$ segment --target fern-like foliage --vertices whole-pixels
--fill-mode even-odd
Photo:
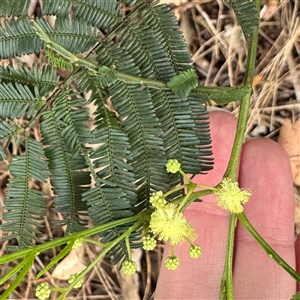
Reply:
[[[67,225],[67,233],[75,232],[81,230],[86,223],[81,217],[85,212],[87,208],[85,204],[82,200],[82,195],[90,183],[90,177],[88,172],[82,170],[87,167],[82,152],[82,148],[85,142],[89,141],[88,137],[90,136],[88,129],[85,124],[88,119],[87,109],[82,108],[84,103],[84,99],[76,97],[76,94],[69,94],[68,91],[61,91],[61,93],[55,100],[52,111],[48,111],[43,114],[43,120],[41,123],[41,131],[43,138],[42,143],[50,146],[45,149],[45,154],[49,161],[49,170],[51,174],[51,185],[56,196],[54,198],[54,211],[59,212],[64,216],[64,220],[58,225]]]
[[[37,107],[42,100],[41,99],[38,88],[36,88],[32,92],[27,85],[23,85],[18,83],[13,84],[11,83],[2,83],[0,86],[0,116],[1,120],[5,120],[7,118],[11,119],[20,118],[27,110],[27,117],[29,118],[34,116],[36,112]]]
[[[292,296],[291,300],[299,300],[300,298],[300,292],[296,293],[296,294]]]
[[[36,235],[40,233],[39,228],[46,213],[46,203],[45,194],[41,191],[33,189],[30,186],[32,179],[41,182],[46,182],[48,175],[47,161],[46,160],[42,148],[42,144],[27,136],[24,139],[25,154],[16,156],[9,166],[9,170],[12,177],[9,181],[9,189],[6,195],[6,200],[5,202],[7,211],[2,220],[6,221],[1,228],[4,231],[12,233],[4,237],[4,239],[8,239],[17,238],[20,247],[25,248],[30,246],[32,240],[38,241]]]
[[[43,0],[43,14],[45,15],[68,16],[72,7],[74,10],[73,16],[91,25],[101,29],[105,29],[114,25],[115,25],[118,20],[120,13],[120,5],[117,6],[116,0],[105,1],[107,0],[92,1],[80,0],[75,1],[61,0],[59,6],[57,1],[47,0]]]
[[[164,167],[169,158],[177,158],[186,172],[195,174],[207,171],[212,168],[209,128],[205,104],[208,99],[199,97],[193,90],[197,85],[197,80],[191,64],[191,59],[174,17],[167,6],[151,0],[124,1],[60,0],[43,0],[42,15],[34,20],[42,32],[38,34],[30,25],[30,18],[24,13],[28,7],[27,1],[20,1],[21,8],[9,8],[8,4],[0,7],[0,14],[12,17],[4,21],[0,31],[0,58],[12,58],[26,54],[38,54],[42,62],[46,59],[49,64],[43,67],[39,64],[14,68],[12,64],[0,67],[0,130],[1,156],[5,159],[5,149],[13,139],[25,148],[26,155],[18,157],[9,163],[12,176],[5,203],[7,210],[1,230],[14,233],[6,239],[17,237],[21,248],[28,247],[32,241],[34,233],[39,234],[36,222],[45,216],[45,211],[41,209],[18,219],[12,228],[14,202],[20,216],[20,209],[31,213],[36,205],[45,201],[40,191],[35,196],[28,187],[30,180],[43,181],[47,176],[45,157],[47,162],[53,197],[53,210],[63,215],[63,220],[55,225],[66,225],[67,233],[79,231],[86,225],[86,213],[97,225],[131,216],[148,208],[151,192],[161,190],[165,192],[180,182],[180,175],[168,175]],[[26,135],[34,125],[41,132],[42,140],[38,144],[40,148],[35,154],[29,151],[33,140]],[[112,241],[129,228],[129,224],[101,233],[102,242]],[[120,242],[111,252],[116,262],[127,254],[125,243]],[[138,247],[139,231],[135,231],[130,237],[131,247]],[[125,15],[121,9],[124,4],[133,6],[131,12]],[[57,16],[53,27],[46,21],[49,15]],[[39,170],[38,176],[27,172],[33,165]],[[96,107],[92,117],[87,107],[92,104]],[[24,193],[16,193],[17,184]],[[68,76],[57,69],[68,70]],[[26,159],[22,164],[15,163]],[[89,128],[91,117],[93,121]]]
[[[238,19],[244,34],[245,38],[248,39],[253,32],[254,28],[258,26],[259,22],[258,17],[258,12],[253,1],[251,0],[226,0],[225,2],[229,4],[233,9]]]
[[[0,152],[0,160],[3,160],[7,158],[6,153],[5,155],[4,149],[9,147],[10,143],[12,138],[17,135],[20,129],[16,123],[12,122],[1,121],[0,124],[0,139],[1,143]]]
[[[36,86],[38,86],[39,94],[42,96],[49,94],[54,88],[57,84],[59,79],[56,70],[51,67],[50,65],[46,65],[42,67],[38,64],[33,64],[30,71],[26,65],[19,65],[16,69],[11,64],[7,66],[0,66],[0,79],[2,83],[6,83],[17,82],[21,84],[29,87],[32,89]]]
[[[198,86],[198,83],[196,75],[194,70],[190,69],[185,72],[183,72],[176,76],[172,78],[172,80],[167,83],[167,85],[178,97],[182,99],[186,99],[192,90]]]
[[[2,0],[1,3],[0,11],[0,15],[1,17],[20,16],[24,16],[28,14],[28,9],[30,4],[30,0]]]
[[[11,58],[17,56],[21,56],[25,54],[38,53],[40,49],[42,43],[29,24],[29,18],[26,16],[17,19],[13,18],[11,20],[5,19],[4,24],[0,26],[0,59]]]

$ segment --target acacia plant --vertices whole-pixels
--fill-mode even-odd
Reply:
[[[162,5],[156,0],[42,0],[40,15],[29,15],[30,0],[1,0],[0,16],[4,18],[0,28],[0,57],[3,61],[0,70],[0,158],[8,166],[10,177],[7,187],[2,225],[3,241],[8,240],[6,253],[0,260],[1,265],[16,260],[17,265],[0,279],[0,285],[10,280],[10,285],[0,298],[5,300],[25,277],[39,253],[64,244],[63,250],[36,276],[41,276],[89,236],[98,234],[102,249],[97,258],[82,272],[69,279],[70,286],[62,291],[59,299],[63,299],[73,287],[78,287],[85,275],[106,255],[111,257],[112,263],[123,262],[123,271],[128,274],[134,273],[136,268],[129,249],[141,247],[143,239],[145,250],[155,247],[155,237],[175,244],[184,239],[192,239],[194,234],[181,212],[193,201],[204,195],[215,192],[221,194],[227,184],[238,190],[236,183],[237,166],[246,124],[253,77],[258,31],[258,15],[259,1],[231,0],[227,3],[235,12],[249,45],[246,72],[243,85],[236,87],[200,87],[189,53],[175,19],[168,6]],[[238,128],[230,162],[223,181],[216,187],[204,187],[199,191],[195,191],[196,186],[185,174],[207,173],[213,166],[209,125],[206,108],[212,98],[217,104],[241,100]],[[265,243],[247,220],[242,210],[232,211],[230,220],[227,257],[229,262],[233,252],[232,242],[236,217],[241,221],[269,253],[299,281],[299,276]],[[50,199],[52,203],[52,210],[62,216],[62,220],[53,222],[53,226],[65,226],[65,237],[42,243],[39,238]],[[179,222],[184,230],[176,236],[155,222],[167,213],[171,214],[175,225]],[[227,263],[225,267],[222,298],[232,299],[231,263]],[[34,53],[37,57],[32,65],[18,64],[16,58]],[[48,297],[51,291],[45,282],[37,288],[36,295],[41,299]],[[52,192],[48,194],[38,188],[50,180]],[[174,255],[165,264],[171,269],[175,269],[178,263]],[[200,255],[199,245],[192,245],[190,251],[192,258]],[[11,142],[18,145],[19,153],[10,156]],[[87,229],[87,216],[92,220],[94,227]],[[41,140],[35,139],[34,130],[40,132]],[[248,197],[246,191],[239,190],[244,200]],[[92,115],[89,110],[90,103],[96,108]],[[123,6],[130,8],[124,13]]]

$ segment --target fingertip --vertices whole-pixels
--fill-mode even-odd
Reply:
[[[281,236],[288,237],[289,241],[293,238],[293,234],[294,218],[294,200],[293,183],[290,162],[288,155],[281,145],[271,140],[260,138],[250,140],[245,143],[242,150],[239,177],[240,186],[251,191],[251,196],[249,201],[245,206],[245,212],[250,220],[253,221],[253,225],[261,227],[261,233],[267,235],[271,238]]]

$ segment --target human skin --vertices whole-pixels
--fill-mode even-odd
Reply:
[[[292,178],[290,167],[289,157],[279,144],[273,141],[265,139],[254,139],[244,143],[241,157],[239,175],[239,181],[240,187],[250,190],[252,194],[248,202],[244,207],[245,214],[256,229],[278,254],[293,267],[296,267],[294,237],[294,200]],[[220,299],[220,285],[223,272],[226,252],[229,213],[219,208],[214,195],[210,195],[202,198],[204,202],[191,204],[185,211],[185,215],[197,232],[198,237],[195,243],[202,247],[202,255],[197,259],[190,258],[188,254],[189,243],[184,243],[175,247],[175,255],[180,259],[180,265],[176,271],[167,270],[162,264],[155,295],[155,299]],[[235,299],[270,299],[274,300],[290,299],[296,291],[296,285],[295,280],[270,258],[242,225],[238,224],[236,231],[236,243],[235,248],[233,277]],[[236,125],[236,118],[225,111],[214,111],[209,113],[215,166],[207,175],[196,175],[192,181],[213,186],[220,182],[227,166],[234,138]],[[166,244],[163,261],[170,254],[170,246]],[[300,253],[300,238],[296,243],[296,253]],[[300,270],[300,257],[296,264]]]

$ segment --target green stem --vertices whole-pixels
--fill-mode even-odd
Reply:
[[[21,267],[20,272],[18,275],[4,292],[1,296],[0,294],[1,298],[0,299],[7,299],[11,294],[20,284],[23,280],[26,275],[28,274],[31,267],[34,261],[34,257],[35,257],[34,253],[31,253],[24,259],[25,263],[22,263],[22,269]]]
[[[115,221],[86,230],[50,242],[23,250],[0,258],[0,264],[2,264],[25,256],[24,260],[18,264],[18,266],[14,268],[12,272],[10,272],[2,278],[0,280],[2,284],[8,279],[19,271],[20,271],[17,277],[2,296],[6,296],[2,299],[6,299],[12,292],[24,279],[32,265],[34,260],[34,257],[41,252],[69,242],[72,243],[67,245],[71,248],[75,240],[88,236],[128,223],[135,222],[128,230],[111,242],[104,244],[104,247],[99,256],[84,270],[79,274],[74,282],[67,288],[64,291],[58,299],[65,299],[65,297],[75,285],[79,281],[108,253],[112,248],[125,238],[126,240],[133,231],[140,227],[150,215],[151,211],[149,210],[134,216]]]
[[[132,259],[132,255],[130,245],[129,236],[126,236],[125,240],[128,256],[128,260],[131,261]]]
[[[221,293],[220,297],[222,300],[225,299],[230,300],[234,299],[234,293],[233,286],[232,273],[233,257],[234,243],[235,229],[236,219],[236,215],[232,214],[230,215],[229,224],[229,229],[227,243],[227,252],[224,271],[223,274],[221,284]]]
[[[238,120],[236,133],[230,159],[224,177],[230,178],[233,182],[237,180],[238,167],[247,124],[249,111],[251,93],[255,67],[259,28],[256,26],[249,40],[246,70],[244,85],[248,90],[247,94],[243,98],[240,105],[239,115]],[[226,278],[226,283],[222,279],[221,294],[221,299],[225,299],[225,290],[227,299],[233,299],[234,295],[233,294],[232,271],[233,267],[232,263],[233,249],[234,251],[233,244],[235,229],[235,224],[236,216],[230,214],[230,220],[228,242],[226,257],[226,262],[223,275],[223,278]],[[260,0],[255,0],[257,11],[259,11],[260,5]]]
[[[184,185],[177,186],[171,190],[170,190],[162,195],[165,197],[165,198],[170,195],[177,191],[182,190],[180,189],[184,189],[188,187],[188,184],[182,184]]]
[[[57,299],[57,300],[61,300],[65,299],[67,295],[73,288],[76,284],[78,282],[91,270],[92,270],[97,263],[101,261],[104,257],[110,250],[124,239],[126,239],[126,244],[128,239],[128,238],[133,231],[137,229],[143,224],[144,220],[140,219],[121,235],[115,239],[111,242],[109,242],[107,246],[101,252],[94,261],[81,272],[74,281],[74,282],[67,287],[64,291]]]
[[[46,43],[47,47],[56,52],[76,66],[80,66],[85,68],[89,70],[94,73],[101,73],[101,66],[94,62],[72,53],[67,50],[60,45],[51,40],[49,36],[44,32],[42,28],[38,23],[31,19],[30,24],[34,29],[37,35]],[[243,95],[245,94],[245,90],[244,86],[238,87],[209,87],[199,86],[192,91],[201,96],[211,99],[211,98],[216,100],[216,102],[221,102],[214,98],[220,98],[222,94],[227,93],[231,95],[236,100],[240,100]],[[138,77],[114,70],[117,75],[118,79],[127,83],[136,84],[140,85],[142,87],[147,87],[157,89],[169,90],[169,89],[166,83],[161,81]]]
[[[241,214],[237,214],[237,218],[248,231],[261,246],[266,252],[269,257],[271,258],[290,274],[299,284],[300,282],[300,275],[272,249],[269,245],[255,229],[252,225],[247,218],[244,213],[239,213]]]
[[[186,205],[187,201],[192,194],[197,185],[193,183],[189,183],[188,186],[188,192],[185,196],[181,203],[179,204],[178,209],[179,211],[183,211],[184,209],[182,208],[186,207]]]
[[[193,202],[200,197],[202,197],[213,193],[213,191],[211,190],[202,190],[204,191],[199,191],[191,193],[191,195],[186,199],[185,200],[186,196],[184,196],[180,197],[173,201],[172,202],[172,203],[177,204],[182,202],[183,200],[184,202],[184,204],[182,208],[181,207],[181,211],[183,211]]]
[[[16,252],[0,257],[0,265],[20,258],[28,255],[32,253],[36,255],[42,252],[59,246],[67,243],[73,240],[80,238],[84,238],[112,228],[134,222],[140,220],[144,223],[148,218],[152,212],[150,209],[142,213],[129,217],[118,220],[113,221],[88,229],[51,241],[35,246]]]
[[[192,183],[192,181],[188,175],[180,168],[179,167],[179,172],[182,176],[188,183]]]
[[[249,106],[250,102],[250,91],[242,100],[240,107],[236,134],[229,162],[227,168],[227,169],[223,177],[226,177],[232,179],[232,181],[236,181],[239,162],[242,146],[244,139],[248,117]]]
[[[218,188],[202,184],[197,184],[197,187],[202,189],[206,189],[210,190],[214,192],[218,190]]]
[[[249,109],[251,93],[252,84],[254,75],[258,38],[258,28],[256,28],[251,36],[249,41],[247,61],[247,69],[245,77],[245,85],[248,89],[248,92],[243,98],[240,105],[239,115],[236,134],[228,166],[224,176],[230,178],[234,181],[236,180],[239,162],[242,146],[244,139],[248,118]],[[256,3],[259,7],[260,0],[256,0]]]

